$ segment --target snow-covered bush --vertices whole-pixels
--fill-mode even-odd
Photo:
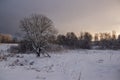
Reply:
[[[33,52],[33,50],[32,46],[30,42],[23,40],[25,41],[21,41],[17,46],[11,46],[7,51],[11,53],[20,53]]]
[[[57,44],[49,44],[49,45],[46,50],[49,52],[55,52],[59,51],[64,50],[64,47]]]
[[[11,53],[19,53],[20,48],[18,47],[20,46],[11,46],[7,51]]]

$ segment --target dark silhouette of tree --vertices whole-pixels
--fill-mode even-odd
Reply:
[[[57,41],[56,42],[60,45],[61,45],[65,46],[66,44],[66,37],[63,35],[58,35],[57,37]]]
[[[85,43],[84,47],[88,49],[92,48],[91,47],[91,45],[92,35],[90,33],[86,32],[84,34],[84,43]]]
[[[76,34],[72,32],[68,32],[66,35],[66,42],[67,46],[70,46],[72,48],[76,48],[77,41],[78,39],[76,35],[74,35]]]
[[[98,42],[100,42],[99,46],[103,49],[117,49],[117,46],[118,42],[116,38],[116,32],[114,31],[113,30],[112,34],[108,33],[101,33],[99,34],[103,37],[100,37],[100,41]]]
[[[116,32],[114,31],[112,31],[112,39],[115,40],[116,40]]]
[[[79,39],[82,40],[84,39],[84,34],[85,33],[81,32],[80,33]]]
[[[99,35],[100,34],[96,33],[95,32],[94,41],[99,41]]]
[[[117,41],[116,44],[116,48],[119,49],[120,49],[120,35],[118,35],[118,37],[116,41]]]
[[[110,33],[100,33],[100,42],[99,46],[103,49],[105,49],[109,47],[110,43],[111,36]]]
[[[81,32],[78,43],[79,48],[88,49],[92,48],[91,47],[92,35],[90,33],[86,32],[82,33],[84,32]]]
[[[116,40],[120,41],[120,35],[118,35],[118,39]]]
[[[94,45],[98,46],[99,44],[99,34],[97,33],[95,33],[94,40]]]

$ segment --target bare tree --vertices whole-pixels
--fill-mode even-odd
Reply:
[[[28,18],[24,18],[24,19],[20,21],[20,26],[21,30],[25,32],[25,35],[28,40],[32,43],[32,46],[38,57],[40,57],[40,54],[43,54],[45,56],[51,57],[50,56],[48,53],[47,54],[45,48],[48,44],[51,37],[56,36],[57,31],[56,30],[53,25],[53,22],[47,17],[43,15],[33,14],[29,17]]]

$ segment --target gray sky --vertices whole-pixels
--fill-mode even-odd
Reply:
[[[118,33],[120,33],[120,1],[118,0],[0,0],[0,32],[5,33],[15,34],[18,30],[19,32],[19,21],[24,18],[22,17],[28,16],[34,13],[41,14],[43,14],[49,17],[54,23],[59,32],[60,33],[64,33],[72,31],[76,33],[78,33],[81,31],[88,31],[92,33],[99,32],[109,32],[113,30],[114,30]]]

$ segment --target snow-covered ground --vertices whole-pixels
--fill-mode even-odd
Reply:
[[[63,51],[55,53],[51,53],[51,58],[36,58],[36,56],[32,54],[26,55],[28,54],[18,54],[11,57],[8,57],[7,60],[0,61],[0,80],[120,80],[120,52],[119,50],[115,51],[111,50],[65,50],[67,51]],[[1,49],[5,51],[6,51],[7,47],[8,49],[10,45],[8,45],[0,44],[0,51]]]

